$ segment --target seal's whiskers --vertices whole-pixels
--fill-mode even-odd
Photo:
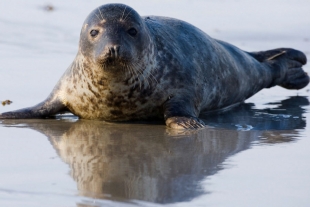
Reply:
[[[125,6],[125,7],[120,20],[123,20],[124,14],[126,10],[127,6]]]
[[[132,11],[131,9],[127,14],[124,20],[125,22],[127,18]]]
[[[104,19],[102,15],[101,10],[98,8],[100,15],[102,19],[100,20],[104,20]]]

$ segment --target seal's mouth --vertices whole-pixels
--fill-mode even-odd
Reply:
[[[130,61],[129,61],[126,59],[118,57],[107,57],[99,61],[99,63],[103,69],[103,70],[108,71],[112,71],[121,70],[127,67],[128,67]]]
[[[118,58],[109,57],[105,59],[102,63],[103,65],[110,66],[118,66],[116,65],[120,64],[121,60],[118,59],[120,58]]]

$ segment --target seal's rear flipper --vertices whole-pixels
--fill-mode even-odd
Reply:
[[[308,74],[301,68],[290,68],[287,72],[286,76],[284,80],[279,86],[283,87],[287,89],[301,89],[308,85],[310,80]]]
[[[276,49],[258,52],[246,52],[260,62],[264,62],[270,60],[274,60],[281,57],[281,56],[285,56],[290,59],[293,60],[300,62],[303,66],[304,65],[307,63],[307,59],[304,53],[301,52],[297,50],[289,48],[280,48]]]
[[[301,67],[307,63],[307,59],[304,53],[300,52],[300,51],[288,48],[281,48],[277,49],[261,52],[257,52],[247,53],[256,59],[261,62],[265,62],[271,65],[271,67],[275,73],[275,77],[274,83],[270,86],[278,85],[287,89],[299,89],[303,88],[308,85],[310,80],[308,75]]]
[[[49,98],[44,101],[32,107],[30,107],[14,111],[8,112],[7,112],[0,114],[0,119],[22,119],[41,118],[45,118],[55,114],[63,112],[67,110],[65,105],[58,99],[60,98]]]

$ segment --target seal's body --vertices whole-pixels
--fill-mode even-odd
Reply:
[[[290,89],[299,89],[305,87],[309,82],[309,76],[300,68],[307,62],[304,53],[292,49],[284,48],[254,53],[245,52],[227,43],[213,39],[197,28],[181,20],[157,16],[142,17],[130,7],[120,4],[108,4],[100,7],[92,12],[86,19],[82,28],[78,53],[75,59],[58,83],[49,97],[43,102],[33,107],[1,114],[0,118],[43,118],[67,110],[82,118],[112,121],[122,121],[146,119],[157,117],[164,117],[168,126],[174,128],[196,128],[203,127],[204,123],[198,118],[200,112],[221,109],[242,102],[262,89],[278,85]]]

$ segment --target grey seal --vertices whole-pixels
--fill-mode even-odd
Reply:
[[[80,36],[79,48],[76,57],[59,81],[47,99],[35,106],[14,111],[0,114],[0,119],[43,118],[65,111],[69,111],[83,119],[92,119],[110,121],[144,120],[158,118],[165,119],[166,125],[171,128],[182,129],[202,128],[206,124],[197,117],[203,111],[212,111],[229,107],[242,102],[264,88],[268,88],[278,85],[288,89],[301,89],[309,83],[309,76],[303,71],[302,67],[307,61],[306,57],[302,52],[288,48],[282,48],[260,52],[246,52],[228,43],[214,39],[193,25],[177,19],[155,16],[142,17],[131,7],[121,4],[106,4],[92,11],[83,24]]]

